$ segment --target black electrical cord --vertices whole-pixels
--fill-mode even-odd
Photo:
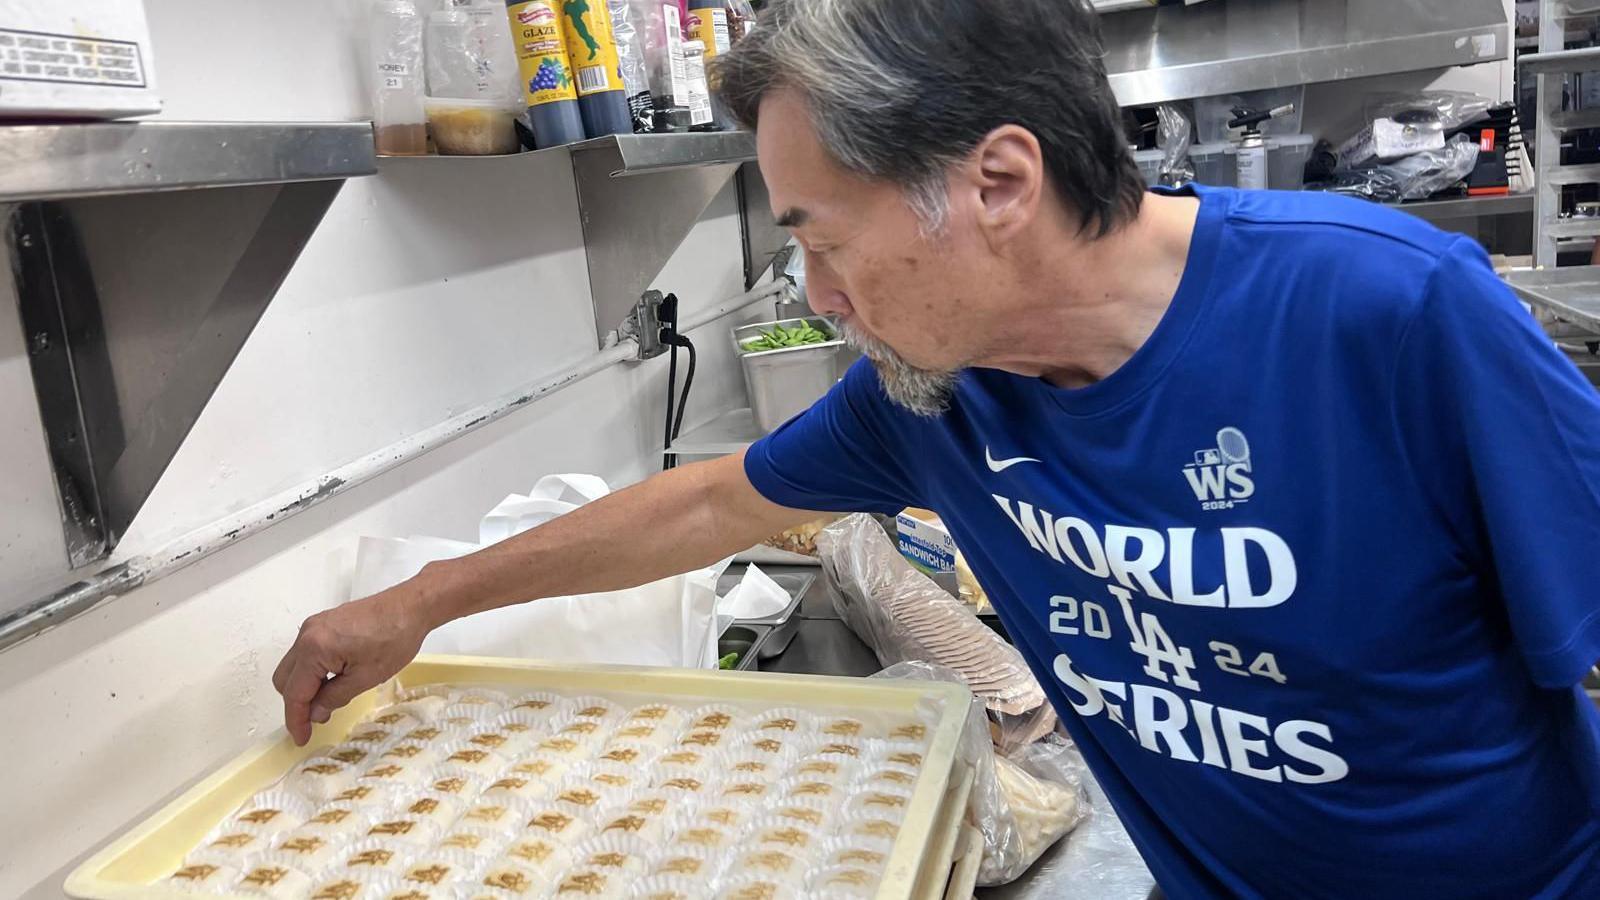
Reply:
[[[669,450],[681,432],[685,412],[697,365],[697,353],[692,341],[677,332],[677,319],[678,301],[675,294],[669,294],[662,302],[658,310],[658,319],[660,323],[659,338],[662,344],[672,347],[670,353],[666,416],[664,430],[664,451]],[[678,351],[680,347],[688,351],[688,361],[683,388],[680,395],[677,387]],[[663,452],[663,471],[677,466],[677,455],[669,452]]]

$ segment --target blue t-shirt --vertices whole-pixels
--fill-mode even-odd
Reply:
[[[871,366],[858,363],[824,400],[750,449],[745,470],[762,495],[789,508],[886,512],[917,505],[940,513],[1165,891],[1174,897],[1600,897],[1600,716],[1576,684],[1600,656],[1600,398],[1499,282],[1478,245],[1384,208],[1323,195],[1191,189],[1203,201],[1187,267],[1171,307],[1145,345],[1107,379],[1077,390],[983,368],[964,372],[948,414],[924,420],[889,403]]]

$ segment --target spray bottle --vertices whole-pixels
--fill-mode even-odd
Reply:
[[[1242,189],[1265,190],[1269,188],[1268,150],[1265,139],[1259,128],[1260,124],[1271,119],[1292,115],[1295,110],[1293,103],[1269,110],[1259,111],[1238,106],[1232,109],[1234,117],[1229,123],[1230,128],[1245,128],[1244,132],[1236,146],[1237,186]]]

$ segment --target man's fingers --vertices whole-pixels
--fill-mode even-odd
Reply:
[[[327,672],[326,665],[316,662],[307,648],[297,646],[290,654],[295,658],[290,670],[285,677],[283,692],[286,728],[297,745],[304,745],[309,739],[311,730],[310,705],[320,689]]]
[[[353,667],[323,683],[312,703],[313,720],[322,723],[326,722],[332,711],[342,708],[363,692],[377,684],[382,679],[374,679],[366,667]]]

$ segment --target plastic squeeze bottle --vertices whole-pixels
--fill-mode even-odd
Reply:
[[[507,10],[520,69],[523,90],[528,106],[528,118],[537,146],[542,149],[584,140],[585,133],[560,20],[555,5],[561,0],[508,0]]]
[[[564,37],[574,72],[581,115],[586,132],[590,138],[611,134],[632,133],[632,125],[610,13],[605,0],[560,0]]]
[[[427,151],[426,119],[424,110],[423,19],[412,0],[378,0],[374,6],[371,40],[371,51],[374,68],[373,95],[376,148],[380,155],[425,155]]]

